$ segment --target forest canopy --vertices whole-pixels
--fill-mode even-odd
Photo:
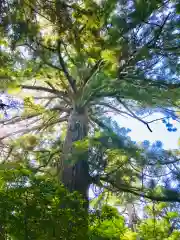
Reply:
[[[62,212],[70,209],[72,213],[65,214],[64,218],[70,225],[66,231],[73,226],[77,230],[81,224],[81,229],[74,239],[88,239],[91,227],[89,223],[91,202],[88,191],[93,189],[96,196],[97,205],[114,198],[126,205],[142,200],[157,204],[164,201],[171,205],[180,202],[180,184],[179,149],[167,150],[163,149],[162,143],[158,141],[151,143],[146,140],[138,145],[128,135],[131,125],[128,130],[114,120],[114,116],[118,115],[119,119],[127,117],[139,122],[152,133],[152,122],[163,121],[168,131],[173,133],[178,130],[171,122],[180,120],[180,83],[179,79],[180,65],[179,17],[180,7],[179,1],[161,0],[103,0],[99,1],[87,0],[78,1],[46,0],[2,0],[0,4],[0,84],[1,94],[0,109],[2,114],[0,122],[0,128],[5,131],[0,134],[1,164],[2,174],[11,174],[15,171],[19,174],[20,169],[26,172],[33,181],[23,177],[23,184],[30,186],[31,191],[39,192],[49,191],[50,204],[57,199],[56,212],[55,216],[45,208],[48,220],[51,214],[53,219],[57,219]],[[61,188],[68,194],[80,194],[81,201],[70,204],[68,201],[61,205],[60,198]],[[146,238],[144,231],[146,224],[154,224],[152,218],[137,225],[139,230],[132,230],[132,238],[139,234]],[[168,221],[167,233],[163,237],[159,234],[159,239],[176,239],[176,232],[170,231],[171,225]],[[9,198],[8,192],[2,186],[2,194],[8,199],[10,206],[17,208],[13,195]],[[41,176],[45,182],[50,180],[49,190],[41,188],[41,181],[34,185],[37,176]],[[127,230],[122,218],[118,214],[117,223],[125,234]],[[105,220],[98,228],[98,235],[104,232],[103,228],[109,225],[109,220]],[[159,231],[167,221],[164,214],[159,223]],[[40,239],[45,237],[44,233],[40,232],[30,238]],[[110,231],[115,231],[115,239],[123,238],[112,227]],[[163,114],[161,118],[152,118],[156,112]],[[28,201],[33,200],[34,192],[28,194]],[[14,185],[10,191],[19,191],[19,186]],[[23,202],[24,196],[19,195],[19,205]],[[25,212],[19,212],[19,222]],[[37,203],[44,209],[44,202]],[[13,239],[20,239],[16,232]],[[56,195],[52,197],[51,187]],[[109,232],[103,239],[109,239]],[[10,225],[3,228],[11,229]],[[75,212],[75,217],[70,217]],[[7,210],[13,214],[12,210]]]

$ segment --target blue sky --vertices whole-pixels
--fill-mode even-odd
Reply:
[[[165,149],[176,149],[179,147],[178,144],[178,140],[180,137],[180,124],[179,122],[171,121],[177,129],[177,131],[175,132],[168,132],[165,125],[160,121],[155,122],[150,125],[153,132],[150,132],[144,124],[135,119],[129,118],[125,118],[117,116],[116,115],[115,119],[120,126],[129,128],[132,130],[128,135],[135,141],[140,142],[144,140],[148,140],[152,143],[158,140],[162,141],[164,150]],[[156,113],[151,116],[151,119],[156,119],[163,116],[163,115]]]

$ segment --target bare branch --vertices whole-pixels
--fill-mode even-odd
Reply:
[[[148,122],[145,121],[140,118],[135,114],[134,113],[122,100],[118,99],[118,100],[131,114],[134,118],[146,125],[149,131],[152,132],[152,131],[148,123]]]
[[[162,118],[155,119],[147,122],[148,124],[158,121],[165,119],[166,119],[166,117],[162,117]]]
[[[41,114],[32,114],[34,115],[24,116],[17,116],[7,120],[2,120],[1,119],[0,124],[7,125],[15,124],[16,123],[29,119],[39,116]]]
[[[36,113],[31,115],[25,116],[16,116],[10,119],[6,120],[1,120],[0,123],[1,124],[5,126],[15,124],[22,123],[23,121],[35,118],[39,116],[40,118],[41,114],[42,113]],[[55,106],[51,108],[44,111],[45,114],[48,111],[59,111],[63,112],[70,113],[71,108],[61,107],[63,106],[61,106],[59,105]],[[36,122],[41,119],[36,119],[35,122]],[[32,124],[32,123],[33,122],[29,123]]]
[[[66,93],[65,92],[54,89],[52,89],[40,86],[35,86],[23,85],[19,85],[19,87],[23,88],[21,89],[26,89],[38,91],[43,91],[51,93],[61,97],[68,97]]]
[[[64,74],[66,77],[70,85],[70,86],[75,94],[76,90],[75,81],[75,79],[73,79],[71,75],[69,73],[66,67],[66,65],[61,54],[61,40],[59,40],[58,43],[58,51],[59,61],[61,65],[62,69],[62,70],[64,73]]]
[[[26,133],[36,131],[38,130],[39,132],[42,128],[44,129],[48,128],[48,127],[59,123],[64,122],[68,120],[67,116],[63,117],[62,118],[55,121],[53,121],[45,126],[43,122],[41,125],[35,126],[31,128],[26,128],[20,129],[11,133],[9,133],[6,135],[0,138],[0,142],[1,141],[10,137],[13,137],[15,135],[23,133],[23,134]]]
[[[45,84],[46,82],[48,86],[55,91],[56,91],[55,86],[54,88],[53,84],[48,81],[45,81]]]
[[[41,96],[43,97],[34,97],[34,99],[38,100],[40,100],[49,99],[47,100],[51,99],[57,99],[59,97],[55,96],[43,96],[45,97]]]
[[[101,105],[105,107],[107,107],[113,110],[111,111],[119,114],[124,114],[130,117],[134,117],[132,115],[127,112],[121,110],[117,108],[116,107],[104,102],[105,103],[101,102],[103,103],[100,102],[95,105]]]
[[[54,111],[60,111],[70,113],[71,109],[72,108],[68,108],[62,107],[58,105],[56,106],[55,106],[47,110]]]

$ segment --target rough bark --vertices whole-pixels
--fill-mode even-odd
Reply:
[[[84,216],[82,216],[82,222],[81,226],[77,226],[78,232],[77,239],[87,239],[88,225],[88,193],[90,181],[89,180],[88,152],[77,152],[73,145],[74,142],[84,139],[87,135],[88,131],[88,119],[87,115],[85,111],[80,112],[73,110],[69,118],[68,122],[68,126],[65,140],[63,148],[63,153],[61,161],[60,171],[61,173],[60,177],[62,182],[67,189],[71,192],[76,191],[81,194],[84,201]],[[77,156],[74,163],[73,155]]]

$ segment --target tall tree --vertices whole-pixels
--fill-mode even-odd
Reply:
[[[107,112],[128,116],[138,120],[151,131],[150,123],[136,112],[140,109],[150,110],[158,108],[176,115],[173,108],[178,107],[180,82],[178,82],[179,64],[179,47],[178,13],[179,3],[175,1],[148,1],[144,0],[134,1],[118,1],[114,0],[90,1],[68,1],[52,0],[30,1],[26,0],[10,1],[3,0],[0,5],[1,19],[1,47],[0,51],[1,67],[1,82],[2,89],[16,90],[29,90],[33,97],[24,97],[24,113],[20,116],[15,116],[0,123],[7,125],[17,124],[21,128],[4,136],[1,140],[13,135],[34,132],[42,135],[51,131],[53,125],[55,131],[61,133],[65,132],[65,137],[59,141],[59,157],[57,161],[59,178],[70,191],[78,191],[88,203],[88,190],[91,183],[116,191],[121,191],[161,201],[180,201],[179,193],[175,192],[171,197],[158,189],[155,193],[148,185],[140,184],[144,167],[155,171],[167,164],[176,164],[180,160],[171,153],[165,152],[162,159],[159,155],[142,154],[142,149],[134,145],[125,138],[122,138],[115,134],[107,123]],[[34,137],[25,136],[26,140],[26,151],[33,150]],[[31,143],[27,149],[27,141]],[[154,182],[150,184],[155,189]],[[25,122],[26,128],[22,127]],[[174,169],[173,173],[178,173]],[[124,173],[127,178],[123,178]],[[88,204],[84,205],[88,209]]]

